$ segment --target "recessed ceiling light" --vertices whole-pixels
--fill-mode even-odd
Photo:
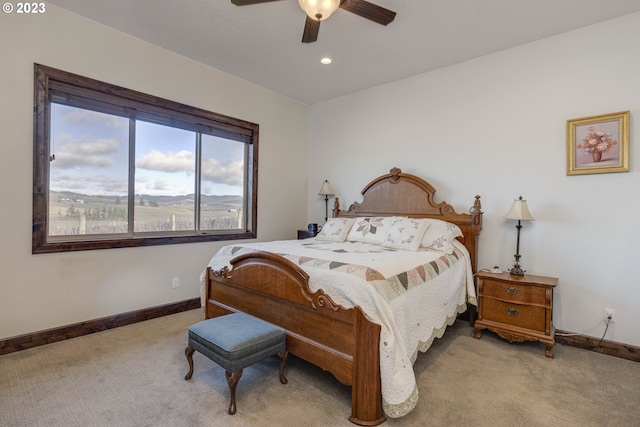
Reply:
[[[320,62],[325,65],[331,64],[332,62],[331,58],[327,57],[323,57],[325,58],[322,58]]]

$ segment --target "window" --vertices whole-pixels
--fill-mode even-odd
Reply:
[[[257,224],[257,171],[258,125],[108,84],[36,64],[35,71],[33,219],[32,252],[41,253],[254,238]]]

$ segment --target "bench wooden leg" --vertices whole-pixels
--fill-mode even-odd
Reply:
[[[231,416],[236,413],[236,388],[239,381],[242,375],[243,371],[241,370],[232,373],[228,371],[225,371],[225,375],[230,389],[231,400],[228,412]]]
[[[288,381],[284,375],[284,368],[287,361],[288,355],[288,351],[284,350],[285,351],[278,352],[278,355],[281,359],[280,367],[279,371],[280,381],[283,384],[287,384]]]
[[[191,379],[193,372],[194,368],[193,363],[193,354],[196,350],[194,349],[189,346],[188,345],[185,349],[185,355],[189,364],[189,370],[185,377],[185,381]]]

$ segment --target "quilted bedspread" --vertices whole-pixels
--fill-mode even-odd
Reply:
[[[310,275],[309,286],[312,291],[321,289],[337,303],[347,308],[359,306],[369,320],[381,325],[380,350],[380,364],[383,404],[386,415],[393,418],[404,416],[414,408],[418,399],[418,394],[413,367],[418,351],[426,351],[436,337],[441,337],[448,326],[454,322],[457,315],[466,309],[466,302],[477,304],[469,254],[464,246],[456,242],[454,253],[450,255],[432,251],[404,251],[361,242],[330,243],[307,239],[232,245],[223,247],[209,262],[209,266],[216,270],[228,265],[231,259],[246,251],[259,250],[277,253],[298,265]]]

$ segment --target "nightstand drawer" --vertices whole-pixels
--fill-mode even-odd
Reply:
[[[484,288],[482,293],[486,297],[492,297],[507,301],[530,304],[546,305],[545,294],[545,288],[536,286],[526,285],[510,282],[511,283],[488,280],[484,280],[483,283]]]
[[[498,273],[492,273],[488,271],[479,271],[476,275],[478,282],[478,317],[474,325],[476,339],[480,338],[483,330],[488,329],[511,342],[540,341],[546,345],[546,357],[553,358],[552,350],[555,344],[554,329],[552,324],[553,298],[553,290],[559,279],[551,277],[528,275],[521,276],[513,275],[508,272]]]
[[[491,298],[484,298],[482,311],[484,319],[506,324],[543,332],[545,331],[545,307],[522,305],[506,302]]]

